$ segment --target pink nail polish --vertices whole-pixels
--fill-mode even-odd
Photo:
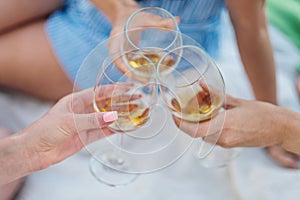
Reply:
[[[113,112],[107,112],[103,114],[103,121],[106,122],[111,122],[116,120],[117,118],[118,120],[118,115],[116,111],[111,111]]]

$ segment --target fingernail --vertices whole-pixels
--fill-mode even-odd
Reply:
[[[118,120],[118,115],[116,111],[111,111],[113,112],[107,112],[103,114],[103,121],[106,122],[111,122],[116,120],[117,118]]]

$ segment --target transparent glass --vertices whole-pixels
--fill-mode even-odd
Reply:
[[[157,75],[160,86],[160,90],[165,103],[175,116],[183,120],[193,123],[199,123],[200,121],[199,127],[201,127],[201,121],[210,120],[218,114],[225,100],[225,84],[222,75],[214,61],[199,47],[192,45],[184,45],[164,55],[158,65]],[[195,153],[196,157],[200,160],[202,165],[208,167],[221,167],[226,165],[234,156],[231,150],[226,150],[216,145],[224,119],[223,117],[217,122],[211,122],[206,134],[205,138],[210,140],[203,140],[198,151]],[[163,71],[159,69],[164,66],[164,59],[171,57],[179,57],[179,63],[169,71]],[[179,51],[181,55],[176,55]],[[196,129],[194,135],[197,131]]]
[[[165,168],[177,161],[189,148],[193,144],[194,138],[182,133],[174,124],[171,113],[164,104],[160,96],[155,105],[150,110],[149,119],[137,128],[122,127],[118,122],[110,126],[109,131],[120,133],[107,136],[103,135],[108,131],[94,130],[92,136],[96,138],[103,138],[90,144],[86,142],[86,138],[81,138],[87,152],[91,155],[90,164],[90,170],[98,180],[112,186],[128,184],[136,179],[141,174],[152,173]],[[74,84],[74,92],[84,89],[94,87],[104,69],[104,63],[110,63],[109,60],[112,60],[116,68],[113,71],[117,72],[112,80],[117,81],[123,80],[128,77],[132,83],[136,83],[140,85],[150,84],[151,80],[155,81],[157,79],[149,75],[149,77],[136,74],[134,69],[127,66],[119,57],[129,56],[121,53],[113,54],[111,48],[111,41],[124,41],[124,33],[120,33],[98,44],[85,59],[77,72]],[[103,154],[107,155],[111,153],[122,155],[126,162],[125,166],[122,171],[108,167],[105,160],[111,156],[103,156]],[[108,90],[108,93],[98,87],[97,91],[101,93],[101,91],[105,93],[103,97],[108,95],[114,96],[115,92]],[[191,38],[185,37],[185,42],[194,45],[198,45]],[[95,107],[91,101],[90,108],[90,112],[95,112]],[[80,120],[75,118],[75,124],[81,124]],[[136,54],[129,51],[128,54],[134,55]],[[151,63],[146,56],[147,63]],[[94,99],[93,94],[91,94],[91,99]],[[107,84],[111,86],[115,84]],[[121,127],[121,131],[117,130]]]
[[[171,70],[173,71],[166,72],[158,70],[158,78],[160,85],[161,92],[163,96],[164,101],[170,110],[172,110],[174,115],[182,119],[192,122],[198,122],[210,119],[218,113],[224,102],[225,96],[225,85],[220,71],[207,54],[201,49],[198,47],[185,45],[187,46],[178,47],[181,49],[182,55],[180,55],[180,62]],[[158,69],[164,67],[164,58],[176,56],[177,51],[175,50],[164,55],[158,66]]]
[[[166,10],[156,7],[147,7],[136,11],[128,19],[125,28],[125,38],[122,44],[122,50],[128,51],[132,51],[138,53],[138,55],[133,56],[129,54],[127,57],[124,57],[124,61],[129,67],[133,69],[136,74],[146,77],[153,74],[148,71],[143,64],[145,61],[141,55],[143,55],[148,58],[153,62],[156,68],[161,57],[166,53],[182,45],[182,41],[181,34],[179,30],[178,24],[175,17],[170,13]],[[169,59],[165,59],[164,68],[161,67],[160,70],[169,70],[174,65],[178,62],[178,58],[173,57]],[[176,55],[180,55],[179,51]]]
[[[114,133],[120,133],[117,142],[111,140],[112,144],[109,148],[103,147],[104,148],[99,147],[97,151],[92,158],[90,164],[90,169],[93,175],[99,180],[111,186],[123,185],[131,182],[136,179],[137,174],[129,172],[131,171],[130,154],[123,153],[123,134],[136,130],[145,125],[149,119],[151,111],[156,102],[157,96],[157,85],[154,79],[148,78],[143,80],[142,82],[133,77],[131,73],[123,73],[118,66],[122,57],[128,54],[134,55],[134,52],[119,52],[109,56],[103,63],[94,88],[94,96],[93,107],[96,112],[118,111],[118,119],[107,127]],[[147,68],[153,70],[154,66],[149,58],[143,57],[147,62],[143,65],[147,65]],[[103,94],[107,94],[104,99]],[[108,92],[110,95],[107,97]]]

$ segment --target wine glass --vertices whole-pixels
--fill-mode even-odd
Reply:
[[[216,116],[222,107],[225,97],[225,86],[223,78],[218,68],[211,58],[199,47],[191,45],[182,45],[180,52],[176,48],[163,56],[158,64],[157,76],[160,84],[160,90],[165,103],[175,116],[192,123],[198,123],[202,121],[208,120]],[[214,147],[220,134],[221,127],[215,127],[223,124],[224,118],[223,118],[217,123],[211,122],[205,137],[210,138],[209,143],[205,142],[202,142],[201,147],[195,156],[200,159],[202,164],[207,167],[219,167],[225,165],[228,160],[223,158],[227,153],[221,150],[221,147]],[[160,70],[159,69],[164,66],[164,60],[168,57],[177,57],[176,53],[181,52],[179,63],[168,72]],[[230,153],[229,157],[233,156]]]
[[[155,105],[157,97],[157,85],[154,78],[148,78],[147,81],[140,82],[125,73],[124,75],[117,66],[120,59],[128,54],[135,55],[135,52],[117,52],[109,56],[103,63],[101,71],[98,75],[94,89],[94,96],[93,107],[96,112],[118,111],[118,119],[107,127],[114,132],[119,133],[118,136],[117,141],[113,140],[117,138],[105,137],[110,140],[111,145],[108,148],[99,146],[96,153],[93,156],[90,163],[90,169],[93,175],[99,180],[109,185],[114,186],[127,184],[136,179],[137,174],[131,172],[130,154],[123,153],[123,134],[136,130],[145,125],[149,119],[152,107]],[[152,62],[146,57],[142,58],[148,61],[143,64],[148,66],[144,68],[153,70],[154,66]],[[104,98],[102,94],[106,94],[109,93],[109,97]]]
[[[125,37],[121,45],[121,49],[125,51],[132,51],[136,53],[135,55],[127,54],[123,59],[127,66],[133,69],[134,73],[140,76],[144,76],[145,77],[153,75],[153,73],[148,74],[149,70],[144,67],[148,65],[143,65],[145,61],[142,57],[147,57],[153,62],[156,67],[161,58],[165,53],[177,48],[182,45],[181,35],[176,18],[170,13],[166,10],[158,7],[146,7],[140,9],[136,11],[129,17],[125,26]],[[165,58],[164,68],[159,69],[164,71],[169,69],[178,62],[178,59],[174,57],[168,57],[169,59]],[[180,51],[176,54],[180,56]],[[177,52],[181,49],[177,49]]]

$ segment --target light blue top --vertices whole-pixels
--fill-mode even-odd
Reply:
[[[75,79],[77,72],[86,56],[102,41],[106,40],[109,36],[112,27],[106,17],[87,0],[65,0],[65,8],[54,13],[49,19],[46,25],[46,31],[55,53],[62,67],[70,78],[71,80]],[[162,7],[181,19],[180,28],[181,32],[195,39],[211,56],[215,56],[217,51],[219,38],[218,29],[222,9],[224,4],[224,0],[143,0],[139,2],[143,7],[150,6]]]

